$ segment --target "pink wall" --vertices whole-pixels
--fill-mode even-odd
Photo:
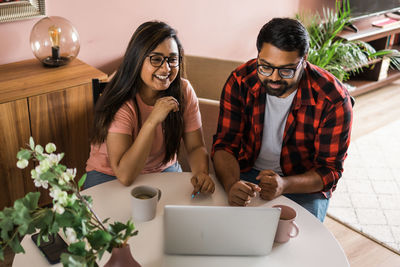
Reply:
[[[155,19],[165,21],[176,29],[185,49],[186,54],[200,56],[243,61],[256,56],[255,40],[259,30],[263,24],[271,18],[280,16],[291,17],[301,9],[319,9],[322,1],[328,2],[333,0],[281,0],[277,1],[269,0],[253,0],[249,1],[229,0],[166,0],[113,0],[46,0],[46,11],[48,16],[60,16],[69,19],[80,34],[81,48],[78,58],[106,72],[111,72],[122,55],[133,32],[142,22]],[[3,64],[33,58],[29,43],[30,30],[39,19],[31,19],[0,24],[0,64]]]

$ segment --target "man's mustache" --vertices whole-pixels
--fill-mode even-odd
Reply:
[[[263,82],[265,83],[263,84],[270,84],[283,85],[287,85],[287,82],[283,81],[271,81],[267,80]]]

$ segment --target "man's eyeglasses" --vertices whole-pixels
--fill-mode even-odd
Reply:
[[[159,67],[163,65],[166,60],[170,68],[175,68],[179,66],[180,61],[180,57],[178,56],[169,56],[171,57],[165,56],[165,57],[161,55],[148,55],[149,59],[150,57],[150,62],[152,66],[157,67]]]
[[[282,67],[284,68],[277,67],[273,67],[268,65],[258,64],[257,62],[257,69],[258,73],[264,76],[268,77],[272,75],[275,70],[276,69],[277,69],[280,77],[284,79],[290,79],[294,77],[295,73],[299,67],[302,63],[303,61],[303,57],[295,68],[290,68]]]

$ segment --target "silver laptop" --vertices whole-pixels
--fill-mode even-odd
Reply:
[[[267,255],[271,251],[280,215],[280,209],[264,207],[237,207],[215,206],[198,206],[166,205],[164,211],[164,249],[167,254],[210,255]]]

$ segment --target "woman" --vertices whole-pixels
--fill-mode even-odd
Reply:
[[[121,183],[127,186],[131,185],[139,174],[166,171],[175,172],[182,171],[176,157],[182,137],[183,138],[193,174],[191,181],[194,187],[192,196],[198,193],[212,193],[215,185],[209,175],[208,156],[203,140],[200,115],[197,98],[193,89],[189,82],[182,78],[183,70],[183,49],[174,29],[162,22],[145,22],[137,28],[131,39],[123,59],[122,63],[96,104],[94,123],[94,135],[92,139],[91,152],[87,164],[86,170],[88,174],[85,184],[85,188],[117,178]]]

